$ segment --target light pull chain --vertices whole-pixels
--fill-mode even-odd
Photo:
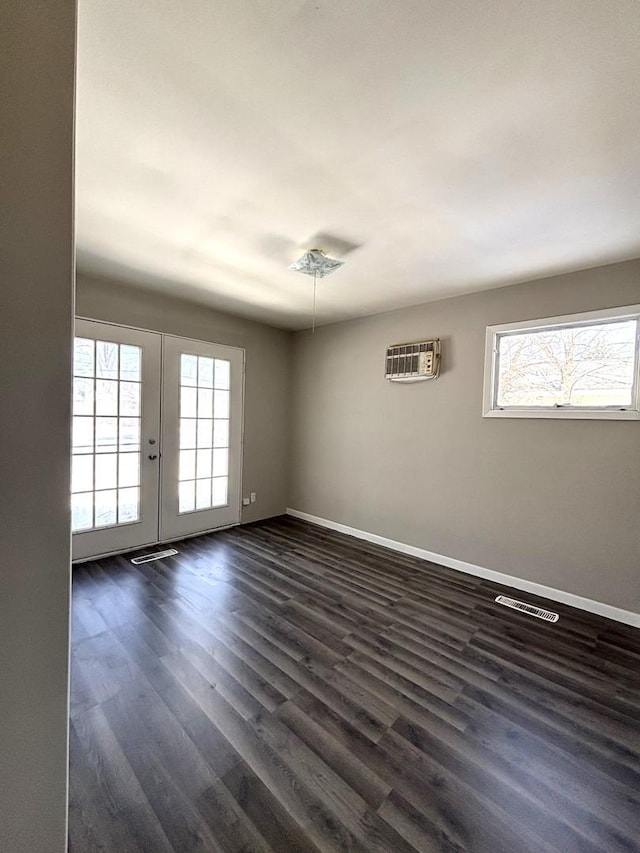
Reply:
[[[312,334],[316,333],[315,332],[316,318],[316,294],[317,276],[317,272],[314,271],[314,277],[313,275],[314,280],[313,287],[313,309],[312,330]]]

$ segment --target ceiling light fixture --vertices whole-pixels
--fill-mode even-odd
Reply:
[[[341,267],[345,262],[327,256],[323,250],[317,249],[311,249],[306,252],[292,264],[288,268],[291,270],[304,274],[313,276],[314,280],[313,291],[313,311],[312,332],[315,332],[316,314],[316,293],[317,277],[321,278],[325,277]]]

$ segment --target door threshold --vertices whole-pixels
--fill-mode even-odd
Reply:
[[[234,523],[204,530],[194,533],[160,541],[154,541],[142,544],[133,548],[120,549],[87,557],[83,557],[72,561],[72,565],[80,565],[85,563],[120,555],[138,552],[146,548],[159,546],[189,539],[208,534],[233,528],[233,527],[240,526],[240,522],[234,522]]]

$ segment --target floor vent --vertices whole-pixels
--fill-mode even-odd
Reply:
[[[544,620],[550,622],[557,622],[559,618],[558,614],[502,595],[498,595],[495,600],[499,604],[512,608]]]
[[[142,556],[131,559],[132,564],[137,565],[171,556],[177,555],[178,551],[175,549],[168,549],[156,552],[155,552]]]

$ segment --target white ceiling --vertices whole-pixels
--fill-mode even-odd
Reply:
[[[77,135],[77,240],[79,269],[162,289],[287,328],[305,328],[310,322],[312,280],[286,269],[304,248],[319,247],[343,256],[345,267],[317,284],[319,322],[328,322],[640,255],[640,0],[237,0],[80,0]]]

